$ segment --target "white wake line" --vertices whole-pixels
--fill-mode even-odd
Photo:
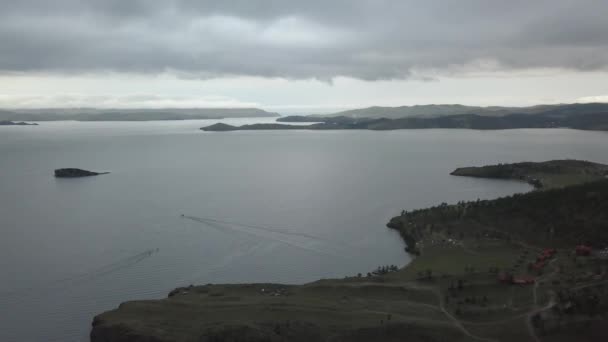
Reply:
[[[244,231],[225,226],[203,219],[198,218],[193,216],[188,216],[184,215],[181,217],[197,222],[202,223],[206,225],[216,229],[235,233],[239,233],[249,235],[258,238],[266,239],[271,240],[282,243],[289,246],[297,248],[320,255],[324,255],[334,257],[339,257],[344,258],[343,256],[319,250],[304,246],[288,241],[274,237],[270,236],[266,236],[258,234],[248,231]],[[272,232],[275,233],[282,234],[277,232]]]
[[[157,248],[155,249],[149,249],[137,254],[121,259],[117,261],[100,267],[83,273],[51,281],[48,287],[41,288],[32,287],[22,288],[18,290],[2,292],[1,295],[21,295],[33,291],[42,290],[51,291],[53,286],[56,286],[64,284],[73,285],[93,280],[106,275],[131,267],[150,257],[160,250]]]

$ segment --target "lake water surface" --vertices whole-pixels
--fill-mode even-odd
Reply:
[[[489,131],[451,130],[347,131],[254,131],[218,133],[197,130],[218,120],[165,122],[42,122],[40,126],[0,127],[0,341],[87,341],[92,317],[127,300],[161,298],[178,285],[229,282],[272,282],[301,283],[329,277],[340,277],[368,272],[383,264],[405,265],[409,260],[398,235],[384,226],[398,212],[442,203],[496,197],[529,190],[527,184],[449,176],[455,167],[493,163],[573,158],[608,163],[608,134],[561,129]],[[98,171],[112,171],[108,175],[78,179],[54,179],[54,168],[75,167]],[[275,121],[272,119],[233,119],[221,121],[233,124]]]

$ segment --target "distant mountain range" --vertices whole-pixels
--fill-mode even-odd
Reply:
[[[305,116],[310,118],[329,117],[370,118],[380,118],[395,119],[415,117],[418,118],[432,118],[455,115],[503,116],[514,114],[589,114],[603,112],[608,112],[608,103],[587,103],[585,104],[568,104],[546,105],[539,105],[527,107],[506,107],[492,106],[488,107],[468,106],[455,104],[435,105],[423,105],[392,107],[372,107],[350,110],[329,114],[324,114]]]
[[[0,120],[7,121],[55,121],[64,120],[87,121],[138,121],[171,120],[210,119],[235,118],[264,117],[278,117],[279,114],[255,108],[178,108],[156,109],[107,109],[85,108],[55,108],[51,109],[16,109],[0,110]]]

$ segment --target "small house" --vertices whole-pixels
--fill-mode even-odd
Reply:
[[[538,261],[532,265],[532,269],[539,271],[543,269],[546,264],[546,262],[544,261]]]
[[[589,256],[591,253],[592,252],[592,248],[590,246],[584,245],[579,245],[575,247],[575,252],[577,256]]]
[[[501,283],[508,284],[512,283],[513,279],[513,275],[507,272],[500,272],[498,276],[498,281]]]
[[[512,279],[512,284],[519,285],[530,285],[535,283],[535,279],[531,277],[516,277]]]

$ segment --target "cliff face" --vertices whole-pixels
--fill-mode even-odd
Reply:
[[[116,327],[94,328],[91,334],[91,342],[174,342],[178,341],[201,342],[336,342],[368,342],[372,341],[393,342],[400,342],[405,340],[414,342],[469,341],[463,334],[445,324],[441,324],[435,327],[435,331],[424,328],[422,324],[408,323],[393,323],[387,322],[381,326],[356,328],[342,334],[328,336],[328,330],[322,330],[317,326],[300,322],[295,322],[290,325],[268,323],[266,326],[232,325],[210,330],[182,339],[174,339],[174,337],[160,338],[149,335],[137,335],[125,328]]]
[[[337,280],[323,280],[304,285],[254,284],[190,286],[176,289],[165,299],[127,302],[120,305],[117,309],[103,313],[95,318],[90,336],[92,342],[166,342],[170,341],[225,342],[313,342],[402,341],[405,331],[410,341],[466,340],[461,332],[439,315],[435,309],[413,310],[411,305],[424,304],[423,307],[436,305],[436,296],[431,292],[417,288],[403,287],[395,272],[384,276],[353,277]]]
[[[90,334],[90,340],[96,342],[163,342],[168,341],[152,336],[138,335],[129,330],[128,326],[120,325],[115,325],[111,326],[107,325],[101,320],[96,318],[93,323],[93,328]]]
[[[218,341],[227,342],[283,342],[287,341],[302,342],[318,342],[325,341],[318,332],[318,327],[297,322],[292,323],[288,326],[279,324],[267,323],[262,323],[258,325],[240,324],[229,324],[207,327],[204,321],[189,327],[184,327],[182,333],[163,332],[164,327],[160,326],[153,330],[147,331],[131,329],[128,325],[114,324],[109,324],[101,319],[95,318],[90,336],[91,342],[168,342],[183,341],[214,342]]]
[[[210,342],[219,341],[264,342],[294,341],[299,342],[307,342],[324,341],[318,325],[298,319],[290,319],[290,311],[294,311],[280,305],[292,292],[296,287],[276,284],[245,284],[241,285],[219,285],[193,286],[178,288],[170,292],[167,298],[162,300],[126,302],[120,305],[118,309],[101,314],[94,318],[90,337],[92,342],[157,342],[190,341]]]

